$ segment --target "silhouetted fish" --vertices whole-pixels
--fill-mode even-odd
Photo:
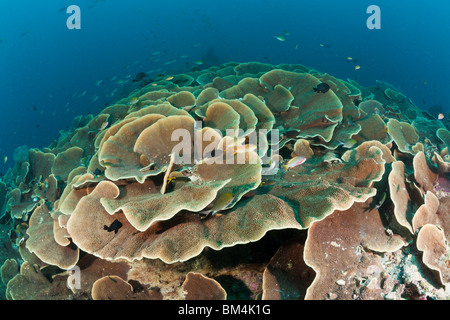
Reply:
[[[117,219],[113,221],[109,227],[106,225],[104,225],[104,230],[108,230],[106,231],[110,232],[114,231],[115,235],[122,226],[122,223],[118,220]]]
[[[140,73],[137,73],[134,80],[132,81],[134,82],[138,82],[143,80],[146,76],[147,75],[143,72],[138,72]]]
[[[21,33],[21,35],[19,36],[23,37],[27,35],[29,33],[30,33],[31,30],[27,29],[29,30],[24,31],[26,32]]]
[[[330,88],[331,87],[327,84],[325,83],[321,83],[319,84],[315,87],[313,88],[314,90],[314,92],[319,92],[324,93],[328,92],[328,91]]]

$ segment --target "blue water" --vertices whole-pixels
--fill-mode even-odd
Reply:
[[[193,0],[189,1],[117,0],[73,0],[69,1],[1,0],[0,6],[0,156],[2,161],[0,174],[13,165],[13,150],[20,145],[43,148],[59,137],[59,130],[68,130],[74,117],[91,113],[95,114],[130,91],[129,84],[118,84],[119,79],[132,79],[139,71],[150,72],[150,76],[158,73],[185,72],[195,66],[194,61],[201,59],[206,63],[219,64],[230,61],[258,61],[270,63],[300,63],[343,79],[351,78],[366,86],[376,85],[376,79],[388,82],[412,99],[417,106],[426,109],[434,105],[441,105],[446,112],[450,112],[450,62],[449,58],[450,38],[450,1],[392,0],[308,0],[275,1],[271,0]],[[69,30],[65,23],[69,16],[64,9],[73,4],[81,8],[81,30]],[[377,4],[381,10],[381,30],[369,30],[366,25],[368,5]],[[357,60],[362,69],[354,70],[355,64],[346,62],[349,55]],[[273,36],[284,35],[286,40],[281,42]],[[4,165],[3,156],[8,158]]]

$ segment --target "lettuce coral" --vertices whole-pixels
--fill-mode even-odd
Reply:
[[[448,243],[449,233],[448,131],[434,124],[431,137],[417,108],[405,100],[405,96],[382,82],[366,88],[351,80],[346,81],[301,65],[226,62],[226,64],[154,81],[102,110],[99,114],[76,118],[71,129],[46,148],[24,151],[0,183],[0,218],[11,220],[11,240],[24,262],[5,259],[2,276],[7,288],[4,296],[9,299],[37,298],[42,299],[215,299],[234,298],[235,293],[223,279],[229,277],[244,287],[247,297],[269,299],[364,299],[415,298],[405,288],[413,286],[423,295],[440,299],[449,297],[444,288],[449,285]],[[414,271],[416,267],[434,272],[442,288],[431,288],[428,279]],[[69,272],[81,273],[81,282],[68,288],[64,285],[75,276]],[[395,284],[398,268],[402,269],[405,283]],[[330,89],[324,93],[313,89],[324,82]]]

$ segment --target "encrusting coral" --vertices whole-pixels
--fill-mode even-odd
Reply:
[[[1,273],[6,290],[1,296],[10,299],[227,299],[245,296],[256,299],[449,299],[450,272],[449,251],[450,228],[449,131],[437,120],[424,119],[420,110],[392,87],[382,82],[373,87],[364,87],[351,80],[346,81],[301,65],[230,62],[224,65],[157,80],[137,90],[95,115],[75,118],[72,129],[45,149],[32,149],[9,170],[0,184],[0,219],[10,227],[10,240],[22,258],[3,257]]]

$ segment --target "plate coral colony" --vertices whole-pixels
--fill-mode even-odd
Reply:
[[[156,80],[96,114],[77,118],[71,131],[44,149],[27,149],[27,157],[6,174],[0,184],[0,202],[3,232],[9,235],[1,238],[8,255],[1,268],[2,298],[13,299],[323,299],[449,299],[450,267],[448,242],[450,235],[449,131],[442,119],[436,119],[416,107],[406,96],[380,80],[375,87],[364,87],[351,80],[342,80],[302,65],[250,63],[231,63]]]

